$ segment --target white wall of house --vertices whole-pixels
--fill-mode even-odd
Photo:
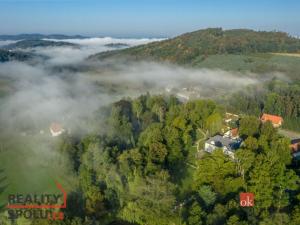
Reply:
[[[65,131],[63,130],[59,130],[61,131],[56,132],[51,129],[50,128],[51,135],[54,137],[56,137],[60,135]]]
[[[205,145],[204,149],[206,150],[204,151],[210,152],[210,153],[214,151],[216,148],[216,146],[212,144],[206,142]]]

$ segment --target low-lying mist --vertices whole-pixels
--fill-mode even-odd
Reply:
[[[18,62],[9,62],[0,64],[0,90],[4,91],[0,98],[0,117],[1,129],[1,142],[20,136],[22,140],[35,141],[35,154],[26,160],[29,164],[38,161],[45,165],[56,157],[48,142],[44,142],[44,136],[51,138],[48,126],[53,122],[61,123],[67,131],[73,133],[78,131],[86,133],[101,129],[101,124],[95,123],[91,120],[96,113],[101,114],[100,108],[125,97],[134,97],[147,92],[155,94],[173,94],[183,101],[196,98],[217,98],[243,89],[247,86],[259,83],[267,79],[271,79],[273,75],[267,75],[262,78],[258,75],[251,73],[244,73],[228,72],[217,69],[212,70],[204,69],[191,69],[164,63],[146,62],[108,61],[103,62],[88,61],[87,57],[92,54],[113,49],[104,45],[112,43],[123,43],[132,46],[159,40],[143,40],[87,39],[81,40],[63,40],[78,44],[80,48],[62,47],[26,49],[49,57],[37,63],[29,64]]]
[[[156,41],[160,41],[165,39],[150,38],[152,39],[147,38],[139,39],[120,39],[108,37],[102,38],[96,38],[74,39],[59,39],[61,40],[53,39],[43,39],[46,40],[60,42],[66,42],[78,45],[80,47],[72,47],[68,46],[60,47],[41,47],[29,49],[25,51],[34,51],[45,56],[49,57],[48,64],[53,65],[76,64],[82,62],[86,58],[91,55],[101,52],[113,50],[122,48],[131,47]]]
[[[87,121],[99,108],[123,97],[133,97],[148,92],[156,94],[173,94],[183,100],[195,98],[212,98],[231,93],[244,87],[262,81],[258,75],[250,73],[245,74],[228,72],[217,69],[213,70],[203,69],[190,69],[168,64],[149,62],[131,62],[118,60],[114,61],[96,62],[85,59],[91,54],[114,49],[114,47],[107,47],[108,44],[125,44],[132,46],[161,40],[159,39],[123,39],[102,38],[55,40],[74,43],[81,46],[77,48],[69,47],[40,47],[24,50],[33,51],[49,58],[34,64],[29,64],[17,62],[0,63],[0,78],[5,84],[10,86],[8,95],[1,99],[1,112],[0,116],[1,122],[11,129],[33,127],[37,130],[45,128],[53,121],[58,121],[71,128],[79,127],[83,130],[90,130],[83,121]]]

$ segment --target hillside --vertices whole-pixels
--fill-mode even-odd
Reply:
[[[203,68],[220,69],[228,71],[238,71],[242,72],[249,71],[256,73],[281,72],[286,74],[293,80],[299,80],[300,76],[300,57],[294,57],[300,53],[300,39],[294,38],[283,32],[274,32],[256,31],[243,29],[229,30],[223,30],[220,28],[211,28],[184,34],[180,36],[160,42],[156,42],[126,49],[104,52],[91,56],[89,60],[121,59],[138,61],[139,60],[151,60],[159,62],[169,62],[190,67]]]
[[[25,61],[29,60],[33,58],[32,54],[23,52],[13,51],[15,52],[4,50],[5,49],[0,49],[0,62],[4,62],[16,60],[19,61]]]
[[[58,34],[52,34],[48,35],[40,34],[19,34],[17,35],[0,35],[0,40],[28,40],[45,39],[81,39],[86,38],[85,36],[77,35],[70,36],[66,35]]]
[[[210,55],[235,54],[268,53],[284,52],[287,53],[295,53],[300,52],[300,40],[289,36],[285,33],[279,32],[256,32],[258,31],[240,29],[234,30],[223,30],[220,28],[210,28],[206,29],[184,34],[175,38],[159,42],[152,43],[124,50],[98,54],[99,55],[93,56],[100,59],[116,56],[130,56],[136,59],[141,59],[148,58],[156,60],[162,60],[180,64],[190,64],[201,57],[203,60]]]
[[[72,47],[77,47],[78,45],[71,43],[61,41],[57,41],[39,40],[23,40],[18,42],[4,46],[1,48],[8,49],[22,49],[38,47],[65,47],[63,46]]]

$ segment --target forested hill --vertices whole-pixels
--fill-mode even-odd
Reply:
[[[290,140],[281,136],[271,123],[261,123],[256,116],[242,116],[238,122],[230,126],[239,128],[239,133],[244,143],[235,153],[235,160],[226,155],[219,149],[210,154],[200,150],[204,147],[204,140],[222,131],[224,114],[223,108],[210,100],[196,100],[183,103],[173,96],[152,96],[148,94],[134,99],[123,99],[114,103],[101,112],[101,119],[97,116],[92,120],[99,128],[99,133],[91,133],[81,137],[71,134],[61,135],[53,148],[54,153],[67,154],[80,187],[68,195],[68,206],[64,211],[66,218],[65,223],[54,223],[48,220],[36,220],[31,225],[89,225],[93,224],[112,225],[116,221],[125,221],[119,224],[150,225],[265,225],[300,225],[300,207],[299,164],[293,163],[290,150]],[[254,207],[241,207],[239,203],[240,192],[250,192],[255,194]]]
[[[55,41],[41,40],[35,39],[37,40],[25,40],[19,41],[15,43],[7,45],[2,47],[4,49],[22,49],[38,47],[78,47],[78,45],[76,44],[66,42],[62,41]]]
[[[19,34],[17,35],[0,35],[0,40],[29,40],[46,39],[82,39],[87,38],[87,37],[79,35],[73,35],[73,36],[58,34],[52,34],[48,35],[40,34]]]
[[[0,50],[0,62],[5,62],[14,60],[21,61],[27,61],[32,59],[33,57],[33,55],[32,54],[18,51],[14,51],[14,52],[1,49]]]
[[[90,58],[97,59],[101,59],[115,57],[121,57],[126,56],[135,59],[150,59],[162,61],[167,61],[179,64],[189,64],[194,61],[198,61],[210,55],[235,54],[268,53],[300,53],[300,39],[294,38],[283,32],[263,32],[244,29],[227,30],[223,30],[220,28],[210,28],[189,33],[184,34],[180,36],[160,42],[156,42],[148,44],[127,49],[97,54]]]

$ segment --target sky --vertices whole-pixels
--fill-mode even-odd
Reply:
[[[104,0],[0,0],[0,34],[39,33],[50,34],[50,33],[73,34],[78,34],[92,36],[135,37],[172,37],[187,32],[210,27],[221,27],[225,29],[244,28],[248,28],[258,30],[278,30],[287,32],[293,35],[300,36],[300,0]]]

